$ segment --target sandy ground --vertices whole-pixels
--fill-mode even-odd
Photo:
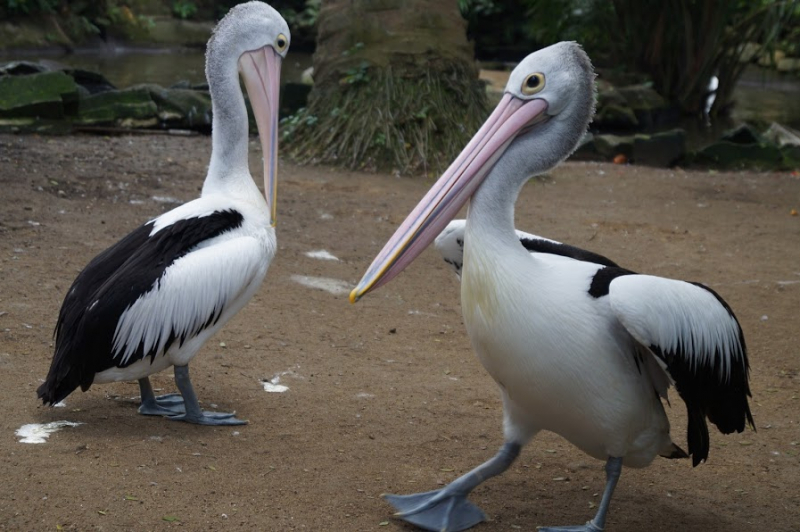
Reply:
[[[144,221],[198,195],[209,152],[209,139],[155,136],[51,138],[0,136],[0,398],[3,414],[0,423],[0,530],[298,530],[412,530],[397,520],[379,495],[436,489],[491,456],[502,443],[500,402],[497,390],[472,353],[461,319],[457,279],[432,249],[427,251],[403,275],[354,306],[345,295],[302,286],[293,276],[325,277],[351,287],[431,181],[280,164],[278,254],[256,298],[203,349],[190,366],[202,405],[236,411],[251,424],[237,428],[208,428],[137,415],[138,387],[132,383],[101,385],[69,396],[63,408],[42,408],[34,396],[52,357],[52,332],[63,295],[76,274],[93,256]],[[645,470],[625,470],[612,503],[608,531],[790,531],[800,527],[800,352],[800,217],[789,214],[800,207],[800,179],[788,174],[726,173],[653,169],[592,163],[569,163],[524,188],[518,207],[519,228],[598,251],[633,270],[705,282],[722,294],[737,312],[750,348],[754,415],[759,431],[726,436],[713,432],[709,462],[694,469],[688,461],[658,459]],[[537,436],[507,473],[480,486],[471,497],[491,518],[479,531],[534,530],[537,525],[579,524],[592,517],[604,483],[603,466],[551,433]],[[45,444],[21,444],[14,432],[24,424],[64,420],[83,424],[54,433]],[[684,406],[675,395],[670,413],[675,441],[685,444]],[[169,370],[153,378],[158,389],[175,391]],[[265,393],[263,381],[276,378],[289,389],[283,393]],[[305,252],[325,249],[340,261],[312,259]]]

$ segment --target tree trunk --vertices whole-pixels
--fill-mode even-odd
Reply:
[[[472,48],[466,37],[466,23],[461,16],[455,0],[324,0],[319,16],[316,52],[314,58],[314,86],[310,94],[308,107],[284,121],[283,139],[290,154],[298,161],[343,165],[349,168],[392,170],[402,174],[443,170],[463,147],[486,116],[485,86],[479,81]]]

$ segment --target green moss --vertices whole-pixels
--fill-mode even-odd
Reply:
[[[78,123],[87,124],[112,124],[131,119],[137,123],[143,120],[147,121],[156,118],[158,108],[151,98],[148,90],[143,88],[135,88],[121,91],[109,91],[96,94],[80,100]]]
[[[53,118],[61,118],[74,110],[74,105],[77,100],[77,86],[71,77],[61,72],[46,72],[36,74],[0,77],[0,117],[5,118],[30,117]]]

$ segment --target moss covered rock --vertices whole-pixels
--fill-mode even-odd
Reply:
[[[652,134],[639,134],[623,136],[610,134],[602,135],[595,135],[592,142],[597,153],[601,159],[610,160],[619,155],[624,155],[629,162],[650,166],[667,167],[675,165],[684,159],[686,152],[686,136],[685,131],[678,129]]]
[[[57,119],[72,115],[77,111],[78,93],[78,87],[71,77],[61,72],[44,72],[35,74],[8,76],[0,76],[0,118],[30,118]]]
[[[142,84],[131,88],[130,90],[146,91],[157,107],[157,117],[162,127],[211,131],[212,111],[210,95],[207,91],[201,91],[179,88],[167,88],[154,84]]]
[[[727,168],[746,168],[766,170],[778,169],[784,167],[784,157],[779,148],[771,144],[755,143],[745,144],[732,142],[728,140],[720,140],[702,149],[694,155],[692,159],[694,163],[712,165]]]
[[[147,89],[138,87],[124,90],[103,92],[80,99],[79,111],[76,123],[83,125],[112,125],[129,126],[134,124],[138,127],[153,127],[158,125],[158,108]]]

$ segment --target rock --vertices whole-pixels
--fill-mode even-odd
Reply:
[[[44,72],[48,70],[47,67],[39,63],[24,61],[13,61],[0,66],[0,76],[7,75],[24,75]]]
[[[762,46],[757,43],[750,42],[744,43],[740,49],[739,61],[744,63],[748,63],[753,62],[757,59],[760,52],[761,52]]]
[[[674,123],[680,118],[680,112],[674,109],[648,84],[639,84],[616,88],[606,81],[598,80],[598,109],[593,122],[595,126],[604,129],[612,129],[633,130],[643,128],[649,128]]]
[[[79,86],[87,90],[89,94],[95,94],[111,90],[116,90],[116,87],[106,78],[102,75],[98,73],[81,69],[67,68],[62,71],[72,77]]]
[[[652,134],[639,134],[624,136],[607,134],[594,136],[593,143],[597,153],[601,155],[604,160],[611,160],[618,156],[624,156],[626,160],[632,163],[652,166],[667,167],[675,165],[685,157],[685,142],[686,136],[685,131],[678,129]]]
[[[650,135],[638,135],[634,136],[633,153],[630,161],[639,164],[661,167],[671,167],[678,163],[686,156],[686,132],[681,129],[674,129]]]
[[[765,141],[764,137],[750,125],[745,123],[731,130],[729,130],[722,134],[721,140],[737,144],[755,144],[764,143]]]
[[[62,134],[69,134],[72,130],[70,122],[66,120],[56,119],[43,119],[26,117],[28,118],[0,118],[0,133],[31,133],[55,135]]]
[[[140,88],[130,88],[132,89],[108,91],[82,98],[80,103],[77,123],[85,125],[111,125],[136,124],[140,127],[144,124],[149,124],[145,127],[151,127],[158,124],[158,109],[156,104],[152,99],[148,90]]]
[[[212,109],[210,95],[207,91],[197,91],[189,89],[173,88],[166,88],[153,84],[142,84],[130,88],[147,91],[157,107],[157,116],[162,126],[170,128],[199,130],[210,132],[212,120]]]
[[[726,140],[721,140],[703,148],[692,156],[692,162],[703,164],[710,164],[726,168],[748,168],[766,170],[778,169],[783,167],[783,155],[778,147],[770,144],[757,143],[745,144],[737,143]]]
[[[301,83],[305,85],[309,85],[309,86],[314,84],[313,74],[314,70],[313,65],[304,70],[301,75]]]
[[[593,120],[593,124],[597,127],[603,129],[635,129],[639,123],[633,110],[627,106],[615,104],[609,104],[598,108]]]
[[[633,152],[634,136],[624,136],[609,134],[603,134],[601,135],[595,135],[593,141],[595,147],[598,153],[606,160],[610,160],[614,157],[621,154],[630,158]]]
[[[800,132],[786,126],[773,122],[767,130],[763,134],[763,138],[768,141],[781,147],[787,145],[800,146]]]
[[[794,58],[787,57],[780,59],[777,63],[777,70],[783,72],[792,72],[800,70],[800,58]]]
[[[641,109],[648,110],[664,108],[666,104],[665,100],[648,84],[639,84],[625,87],[617,88],[617,92],[624,98],[626,102],[632,109],[637,110]]]
[[[678,118],[662,96],[661,96],[648,84],[641,84],[618,88],[617,89],[618,94],[625,99],[626,104],[633,112],[636,117],[639,127],[648,128],[674,122]]]
[[[786,57],[786,53],[780,50],[776,50],[771,53],[764,53],[758,60],[758,64],[765,67],[771,67],[777,65],[780,61]]]
[[[607,81],[602,79],[596,79],[598,107],[613,104],[623,106],[627,105],[627,101],[624,96],[621,95],[614,85]]]
[[[800,146],[787,144],[781,147],[780,150],[783,157],[783,167],[787,169],[796,169],[800,168]]]
[[[61,72],[44,72],[35,74],[6,76],[0,77],[0,118],[10,118],[37,117],[45,119],[55,119],[62,118],[67,115],[74,115],[77,110],[78,94],[78,88],[73,79],[69,76]]]

